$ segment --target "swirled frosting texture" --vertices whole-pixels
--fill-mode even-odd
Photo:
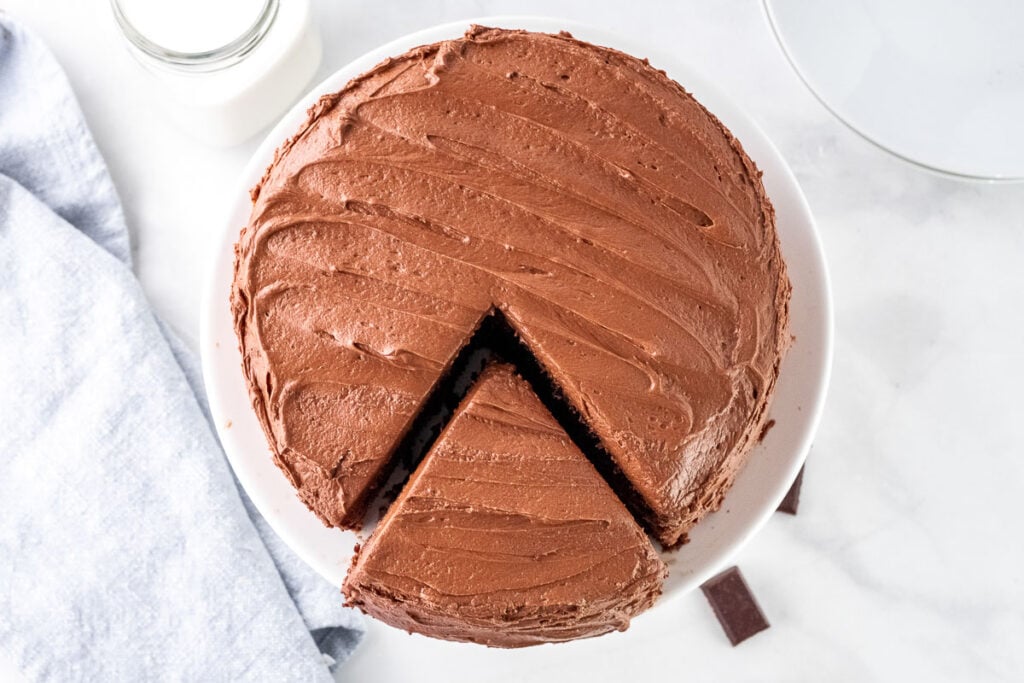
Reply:
[[[626,629],[631,618],[651,605],[660,593],[666,569],[648,539],[622,503],[520,377],[506,364],[487,368],[357,558],[343,588],[350,603],[392,626],[441,638],[511,647],[575,639]]]
[[[717,508],[763,424],[785,345],[789,287],[774,228],[774,214],[754,165],[728,130],[675,82],[637,58],[560,36],[475,27],[461,39],[425,46],[387,61],[312,107],[307,124],[281,148],[254,194],[253,214],[238,243],[233,309],[253,402],[278,461],[311,509],[330,525],[358,525],[368,495],[419,407],[484,315],[498,307],[631,485],[648,524],[664,544],[675,545],[706,512]]]

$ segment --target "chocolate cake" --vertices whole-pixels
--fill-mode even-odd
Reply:
[[[512,367],[501,363],[485,370],[356,559],[342,589],[350,602],[378,619],[402,629],[445,639],[514,647],[569,640],[625,629],[632,617],[649,607],[660,593],[666,569],[648,539],[619,499]]]
[[[728,130],[687,92],[645,61],[562,35],[474,27],[462,38],[417,48],[381,64],[315,105],[298,133],[284,144],[253,193],[254,208],[237,246],[232,308],[252,401],[278,463],[309,508],[327,524],[355,528],[415,418],[483,319],[499,310],[558,394],[599,445],[588,456],[610,473],[618,494],[665,546],[677,545],[696,522],[719,505],[763,427],[787,339],[788,282],[760,173]]]

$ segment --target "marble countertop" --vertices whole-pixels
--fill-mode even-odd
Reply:
[[[834,120],[804,88],[780,53],[757,1],[598,2],[455,0],[433,3],[313,1],[326,48],[317,81],[375,45],[432,24],[474,16],[515,13],[564,16],[636,36],[696,66],[749,111],[773,139],[795,172],[814,211],[829,258],[835,295],[836,357],[828,406],[806,470],[799,516],[777,515],[737,558],[773,627],[733,649],[699,591],[673,601],[639,618],[627,632],[561,646],[510,652],[440,643],[374,624],[356,655],[337,674],[342,681],[658,680],[1024,680],[1024,512],[1024,454],[1018,424],[1024,414],[1024,263],[1024,185],[966,183],[932,175],[879,151]],[[112,30],[103,0],[7,0],[4,7],[44,36],[65,67],[122,196],[133,237],[136,270],[157,311],[187,339],[196,340],[203,271],[228,196],[257,139],[227,150],[203,147],[156,118],[140,95],[119,85],[132,65]]]

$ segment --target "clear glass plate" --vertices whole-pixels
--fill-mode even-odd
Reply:
[[[873,143],[899,157],[932,170],[963,177],[988,180],[1024,180],[1024,1],[1006,0],[763,0],[768,19],[787,58],[812,93],[846,125]]]

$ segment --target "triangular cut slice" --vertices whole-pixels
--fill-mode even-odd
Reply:
[[[355,560],[343,588],[349,603],[393,626],[433,637],[505,647],[517,647],[582,638],[627,628],[631,618],[651,606],[660,592],[666,569],[648,539],[622,503],[511,365],[495,364],[485,370]]]

